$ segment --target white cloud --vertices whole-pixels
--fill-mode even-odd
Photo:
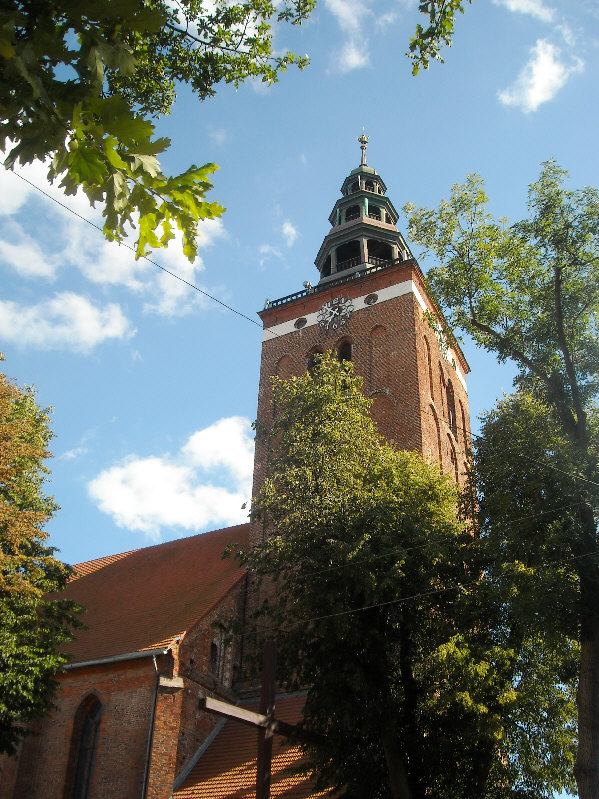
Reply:
[[[23,210],[26,203],[34,201],[43,203],[45,220],[52,226],[51,239],[40,244],[15,221],[10,219],[4,222],[0,240],[0,260],[23,276],[54,278],[59,268],[74,267],[90,282],[108,287],[123,287],[143,297],[145,311],[169,316],[187,314],[194,308],[207,306],[206,297],[181,281],[197,285],[198,276],[205,268],[202,258],[198,256],[192,265],[182,253],[182,234],[177,229],[169,247],[153,252],[150,257],[166,269],[183,279],[179,280],[143,258],[137,260],[129,245],[133,244],[133,237],[122,244],[106,241],[99,230],[94,232],[85,221],[74,215],[71,210],[101,227],[102,221],[102,203],[91,209],[86,197],[80,192],[75,196],[66,197],[58,188],[47,183],[45,176],[47,166],[37,162],[17,169],[48,195],[40,193],[12,173],[0,169],[0,215],[8,216]],[[221,219],[209,219],[199,223],[198,247],[203,250],[226,233]],[[48,197],[68,206],[70,210],[52,201]],[[5,197],[14,197],[14,202],[6,202]]]
[[[397,12],[391,10],[381,15],[377,15],[375,22],[375,26],[381,31],[385,32],[396,22],[397,18]]]
[[[367,66],[370,60],[368,46],[368,41],[364,35],[366,17],[372,16],[372,11],[366,0],[325,0],[325,6],[335,18],[341,30],[345,33],[347,37],[340,50],[332,55],[332,67],[334,71],[345,73],[355,69]]]
[[[493,0],[494,3],[505,7],[510,11],[519,13],[528,14],[544,22],[553,22],[555,15],[555,9],[549,7],[544,4],[542,0]]]
[[[0,336],[18,346],[29,347],[45,350],[66,350],[83,353],[87,353],[104,341],[111,339],[127,339],[135,333],[119,305],[110,303],[103,308],[97,308],[86,298],[71,292],[57,293],[52,299],[42,301],[33,306],[26,306],[10,301],[0,301]]]
[[[335,18],[340,28],[347,33],[354,34],[359,33],[362,23],[364,17],[372,13],[365,0],[325,0],[324,5]]]
[[[222,419],[207,428],[197,432],[192,435],[182,449],[183,455],[189,459],[190,463],[205,470],[223,467],[231,473],[239,484],[245,485],[251,480],[253,469],[253,442],[249,423],[247,419],[235,416]]]
[[[343,74],[356,69],[368,66],[370,62],[370,57],[365,41],[360,41],[348,40],[343,46],[334,60],[335,69]]]
[[[283,256],[280,250],[273,246],[268,244],[264,244],[259,246],[259,252],[261,256],[259,260],[259,264],[262,268],[266,262],[272,258],[275,258],[283,260]]]
[[[531,56],[528,62],[523,68],[512,86],[498,93],[498,97],[503,104],[516,106],[526,113],[536,110],[543,103],[552,99],[573,74],[580,72],[584,69],[584,62],[578,58],[569,66],[560,59],[561,50],[546,40],[540,38],[531,50]]]
[[[60,460],[73,460],[85,454],[89,451],[89,448],[83,446],[79,446],[64,452],[57,458]]]
[[[2,235],[7,238],[0,239],[0,262],[25,278],[43,278],[50,279],[54,278],[57,267],[57,261],[55,257],[45,254],[35,240],[16,222],[9,220],[7,224],[3,225]]]
[[[199,530],[210,525],[219,526],[247,522],[247,511],[240,506],[250,498],[253,455],[250,421],[239,416],[222,419],[210,426],[193,434],[175,456],[168,455],[139,458],[132,456],[120,464],[103,471],[88,484],[88,492],[102,511],[110,515],[119,526],[144,532],[155,540],[159,540],[161,528],[176,527],[186,530]]]
[[[286,241],[287,246],[290,247],[294,244],[297,238],[298,233],[295,227],[289,220],[285,220],[282,226],[282,233]]]
[[[212,142],[217,146],[221,148],[225,145],[229,138],[229,134],[227,130],[223,129],[213,129],[209,131],[209,136]]]

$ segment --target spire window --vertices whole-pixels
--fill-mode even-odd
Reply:
[[[360,217],[360,205],[353,205],[346,209],[345,214],[345,222],[351,221]]]
[[[336,251],[337,261],[337,272],[343,271],[361,263],[361,259],[360,242],[357,240],[353,240],[339,246]]]
[[[374,239],[369,239],[367,243],[368,251],[368,263],[378,266],[385,265],[391,262],[393,257],[392,247],[388,244]]]

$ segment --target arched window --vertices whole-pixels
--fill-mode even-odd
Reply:
[[[367,242],[368,252],[368,263],[379,266],[390,263],[393,257],[393,252],[391,246],[385,242],[373,239],[369,239]]]
[[[350,221],[359,218],[360,214],[360,205],[352,205],[346,209],[345,214],[345,222]]]
[[[218,675],[219,657],[219,649],[217,643],[213,641],[210,648],[210,664],[209,666],[211,675]]]
[[[442,451],[441,435],[440,431],[440,427],[436,411],[433,405],[430,406],[430,411],[433,417],[435,425],[438,460],[441,469],[443,464]]]
[[[90,799],[93,774],[97,751],[100,724],[102,712],[102,706],[97,697],[92,695],[83,700],[76,713],[71,743],[69,763],[67,778],[67,790],[64,795],[70,799]]]
[[[468,446],[468,437],[466,425],[466,419],[463,405],[460,399],[459,403],[461,416],[461,422],[463,441],[464,450],[467,450]]]
[[[453,386],[450,380],[448,380],[446,388],[447,398],[447,411],[448,423],[453,435],[457,437],[457,424],[455,402],[455,398]]]
[[[434,398],[433,378],[432,365],[431,357],[430,346],[426,337],[424,338],[426,354],[428,371],[429,385],[430,394],[431,398]]]
[[[359,240],[353,240],[340,245],[336,250],[337,266],[337,272],[343,271],[357,265],[361,262],[361,252]]]
[[[348,340],[344,340],[339,346],[337,352],[337,357],[339,361],[352,361],[352,343]]]
[[[448,438],[451,467],[451,469],[456,483],[459,482],[458,467],[457,457],[455,449],[452,441]]]
[[[279,377],[284,380],[288,380],[292,376],[293,372],[293,364],[291,358],[287,355],[283,355],[278,361],[275,368],[275,374]]]
[[[445,379],[441,365],[439,363],[439,377],[440,397],[441,411],[442,415],[444,414],[445,394]]]

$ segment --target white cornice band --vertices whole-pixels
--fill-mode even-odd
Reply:
[[[377,304],[411,293],[413,294],[423,311],[429,310],[414,280],[407,280],[363,295],[352,300],[354,313],[368,307],[364,299],[374,293],[378,294]],[[285,322],[263,329],[263,343],[285,335],[299,332],[295,325],[297,317]],[[454,368],[457,376],[465,391],[467,391],[466,380],[459,367],[454,353],[449,349],[447,354],[449,362]],[[301,329],[318,324],[318,310],[305,315],[306,322]],[[343,287],[339,286],[339,296],[343,296]],[[341,329],[336,332],[341,333]]]

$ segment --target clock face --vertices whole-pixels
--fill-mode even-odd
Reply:
[[[327,330],[335,330],[346,323],[349,319],[353,311],[353,305],[351,300],[343,296],[338,298],[333,298],[325,303],[318,312],[318,323],[320,328]]]

